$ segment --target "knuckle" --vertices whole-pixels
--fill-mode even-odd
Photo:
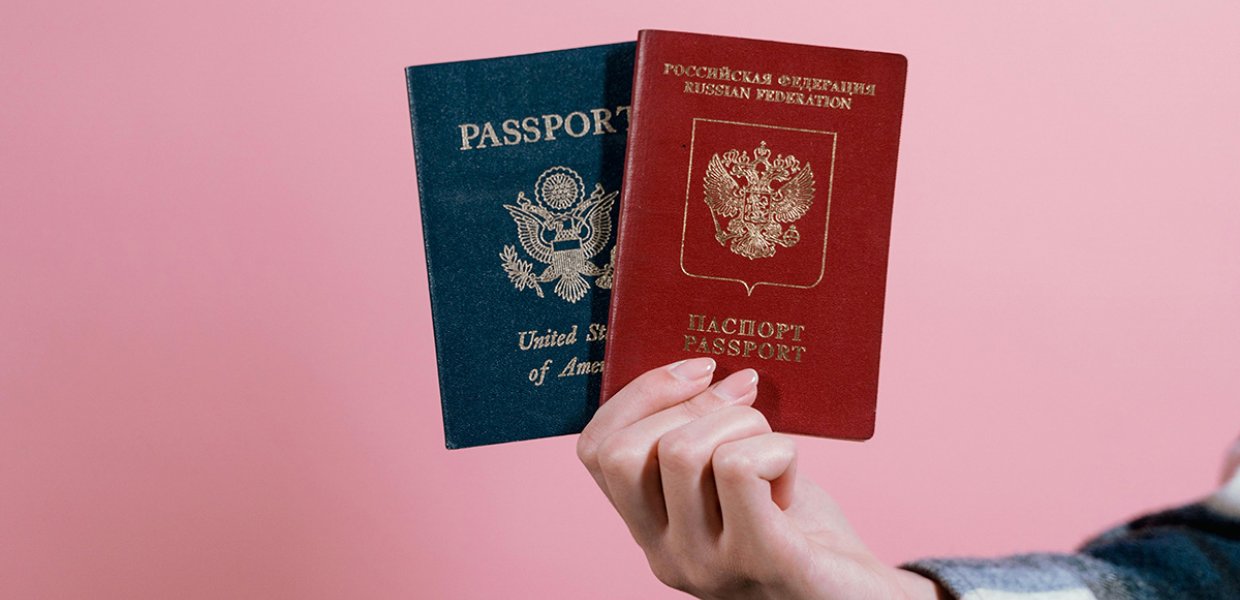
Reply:
[[[702,417],[708,414],[712,411],[711,400],[704,395],[699,395],[677,405],[687,418],[692,421]]]
[[[734,418],[765,432],[769,432],[771,429],[768,421],[764,414],[759,410],[750,406],[736,406],[731,408],[735,415]]]
[[[795,439],[788,435],[777,433],[770,433],[769,435],[772,442],[772,446],[783,456],[790,456],[795,458],[797,451]]]
[[[641,468],[648,456],[648,450],[642,448],[622,434],[614,434],[606,440],[598,450],[596,458],[599,469],[605,475],[616,475],[630,472]]]
[[[667,586],[684,591],[688,591],[690,587],[689,583],[685,577],[683,572],[675,561],[669,560],[660,555],[648,556],[648,562],[652,572],[659,581]]]
[[[659,441],[657,449],[660,467],[683,471],[688,470],[699,469],[709,461],[709,451],[700,440],[678,429],[665,435]]]
[[[733,444],[727,444],[717,449],[712,458],[712,466],[717,478],[729,481],[736,481],[745,479],[755,470],[754,456]]]
[[[587,433],[583,432],[578,438],[576,446],[576,453],[579,459],[588,469],[593,470],[598,467],[598,445]]]

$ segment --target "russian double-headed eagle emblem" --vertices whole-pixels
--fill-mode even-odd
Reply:
[[[599,267],[590,260],[607,246],[612,232],[611,210],[618,192],[605,192],[601,184],[596,184],[589,197],[585,197],[585,185],[577,172],[565,166],[554,166],[544,171],[537,180],[534,188],[535,202],[530,202],[524,191],[518,192],[516,205],[504,205],[516,224],[519,243],[528,255],[539,262],[547,265],[540,274],[534,274],[534,265],[519,258],[514,246],[505,244],[500,256],[505,271],[518,292],[531,287],[539,297],[545,297],[541,284],[555,282],[554,293],[568,302],[575,303],[585,296],[591,287],[587,277],[595,277],[594,284],[603,289],[610,289],[612,282],[612,263]]]
[[[794,223],[805,214],[813,203],[814,181],[811,164],[802,165],[793,155],[771,157],[771,151],[763,140],[750,159],[749,153],[733,149],[721,154],[714,154],[707,165],[704,177],[705,201],[711,212],[719,245],[730,245],[731,251],[752,260],[774,256],[777,246],[792,247],[801,239]],[[731,219],[721,227],[720,217]]]

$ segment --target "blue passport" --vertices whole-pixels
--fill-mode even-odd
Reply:
[[[615,229],[629,115],[635,43],[623,43],[501,58],[415,66],[406,69],[446,447],[459,448],[581,432],[597,407],[613,270]]]

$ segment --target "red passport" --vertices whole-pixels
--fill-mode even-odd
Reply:
[[[902,55],[673,32],[647,30],[639,35],[602,395],[605,400],[643,371],[682,359],[709,355],[718,361],[720,376],[751,366],[761,375],[757,404],[776,431],[865,440],[873,436],[890,224],[907,63]]]

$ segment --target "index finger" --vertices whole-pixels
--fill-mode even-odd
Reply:
[[[577,445],[578,456],[587,467],[592,469],[596,466],[598,445],[612,433],[639,421],[646,417],[690,398],[706,389],[710,382],[716,365],[712,358],[703,357],[684,360],[648,371],[639,376],[623,388],[602,405],[582,432]]]

